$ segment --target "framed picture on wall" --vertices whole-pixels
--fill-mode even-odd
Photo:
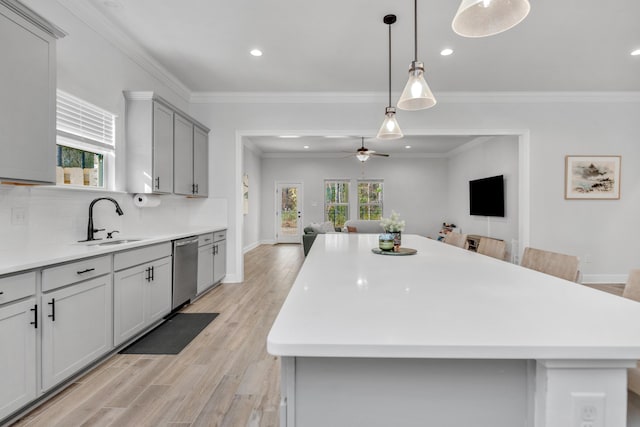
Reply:
[[[565,161],[565,199],[620,199],[620,178],[621,156],[598,156],[568,155]]]

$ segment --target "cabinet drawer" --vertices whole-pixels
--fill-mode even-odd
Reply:
[[[148,262],[171,255],[172,251],[171,242],[166,242],[158,244],[147,246],[140,248],[119,252],[114,255],[114,271],[118,271],[130,267]]]
[[[198,246],[203,246],[208,244],[212,244],[214,240],[214,233],[206,233],[208,234],[203,234],[198,236],[199,240]]]
[[[226,230],[222,230],[224,231],[219,231],[214,233],[214,242],[218,242],[226,239]]]
[[[64,286],[89,279],[95,277],[110,273],[112,264],[110,255],[85,259],[43,270],[42,275],[42,291],[44,292]]]
[[[35,295],[36,287],[36,272],[30,272],[28,273],[20,274],[11,276],[7,276],[0,278],[0,305],[23,298],[28,296]]]

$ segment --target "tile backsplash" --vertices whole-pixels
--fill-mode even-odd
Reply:
[[[103,232],[97,233],[97,237],[104,237],[106,231],[119,230],[121,236],[151,235],[174,230],[179,231],[187,226],[227,225],[227,204],[225,199],[203,199],[187,198],[171,195],[161,196],[161,205],[151,208],[140,208],[134,205],[132,194],[118,192],[96,191],[80,189],[0,185],[0,247],[4,248],[20,246],[37,242],[45,244],[54,243],[74,242],[86,238],[88,221],[88,211],[91,201],[99,197],[110,197],[117,200],[124,212],[124,216],[118,216],[112,203],[108,201],[100,201],[94,205],[93,215],[95,228],[106,228]]]

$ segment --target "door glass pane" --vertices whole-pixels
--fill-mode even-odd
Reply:
[[[297,187],[282,187],[281,192],[281,212],[280,235],[298,235],[298,219],[297,196]]]

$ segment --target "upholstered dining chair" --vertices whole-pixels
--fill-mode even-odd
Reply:
[[[486,237],[481,237],[479,242],[477,251],[478,253],[493,257],[501,260],[505,260],[506,250],[506,245],[504,241],[490,238]]]
[[[631,299],[640,302],[640,269],[635,269],[630,271],[628,278],[623,291],[623,297]],[[629,390],[639,395],[640,395],[640,362],[638,362],[637,367],[628,369],[628,380],[627,384]]]
[[[575,256],[558,253],[529,247],[525,248],[521,263],[521,266],[574,282],[578,280],[579,270],[579,258]]]
[[[467,234],[458,233],[454,232],[451,232],[445,235],[443,242],[448,244],[462,248],[468,249]]]

